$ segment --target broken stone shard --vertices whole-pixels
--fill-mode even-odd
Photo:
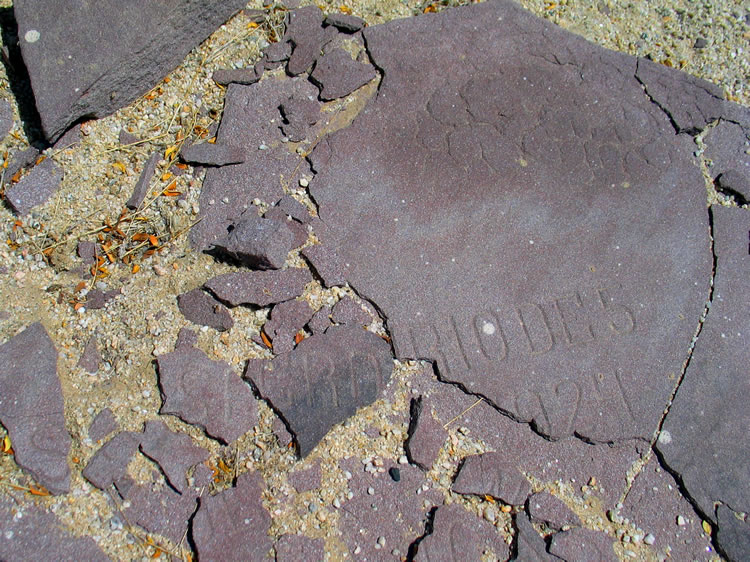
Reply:
[[[276,206],[289,216],[301,223],[306,223],[310,221],[310,215],[307,207],[298,201],[293,197],[289,195],[286,195],[277,202]]]
[[[329,245],[319,244],[309,246],[301,251],[302,256],[306,259],[322,281],[326,287],[339,286],[346,284],[346,278],[343,272],[345,265],[341,262],[337,252]]]
[[[335,27],[341,31],[348,33],[355,33],[365,26],[364,20],[355,16],[339,13],[334,13],[327,16],[324,21],[324,25],[330,25]]]
[[[175,544],[180,544],[187,531],[188,523],[191,517],[195,513],[197,505],[197,495],[192,493],[180,494],[165,486],[160,488],[152,485],[133,485],[127,495],[127,499],[130,504],[123,512],[128,521],[138,525],[150,532],[164,536]]]
[[[312,279],[309,270],[301,268],[289,268],[281,270],[238,272],[223,274],[209,280],[203,285],[222,301],[227,303],[231,306],[237,306],[241,304],[250,304],[258,306],[265,306],[289,300],[301,295],[305,287]]]
[[[393,367],[390,347],[383,339],[359,327],[330,327],[325,333],[302,340],[292,352],[277,356],[273,361],[250,360],[245,374],[261,395],[282,417],[297,441],[300,456],[305,457],[334,425],[352,416],[358,408],[368,405],[375,401],[388,382]]]
[[[377,92],[351,124],[317,145],[312,157],[317,173],[309,188],[327,230],[323,244],[336,250],[343,280],[378,306],[387,320],[397,358],[434,360],[441,381],[457,383],[552,440],[575,435],[594,443],[636,438],[649,439],[673,390],[709,292],[711,264],[704,181],[692,154],[696,145],[687,135],[677,135],[666,113],[647,96],[636,76],[636,58],[602,49],[522,10],[513,2],[499,1],[461,7],[432,16],[393,21],[362,30],[370,58],[384,76]],[[686,101],[703,109],[705,91],[689,80]],[[309,252],[303,252],[327,283],[333,282]]]
[[[738,200],[738,204],[746,204],[750,197],[750,176],[743,175],[739,170],[732,169],[720,174],[716,179],[715,186],[723,193],[733,196]]]
[[[716,538],[718,544],[722,552],[730,561],[736,562],[750,559],[750,524],[747,520],[747,516],[742,516],[733,512],[731,509],[724,505],[719,505],[717,509],[717,519],[719,527]]]
[[[295,142],[303,141],[307,136],[310,126],[314,125],[318,120],[320,116],[320,104],[313,99],[295,96],[293,96],[281,104],[280,108],[284,121],[281,127],[283,133],[290,141]]]
[[[94,374],[98,371],[101,360],[101,355],[100,357],[96,336],[91,336],[87,342],[77,364],[77,366],[83,369],[90,374]]]
[[[234,146],[222,144],[204,143],[196,143],[182,149],[180,153],[180,158],[185,162],[192,165],[207,166],[214,166],[218,167],[223,166],[242,163],[246,160],[247,156],[245,149]]]
[[[264,68],[262,64],[257,64],[254,68],[238,69],[221,69],[213,72],[212,77],[217,84],[225,86],[231,83],[247,85],[253,84],[259,81],[262,76]]]
[[[323,333],[331,324],[330,316],[331,310],[328,305],[325,305],[315,313],[306,326],[314,336],[315,335]]]
[[[196,324],[208,326],[222,332],[230,329],[234,323],[230,313],[226,307],[211,296],[199,288],[177,296],[178,306],[180,311],[186,319]]]
[[[289,251],[294,247],[294,235],[284,222],[275,219],[259,217],[254,210],[250,210],[241,217],[233,226],[225,240],[216,241],[214,246],[243,265],[253,269],[279,269],[284,265]]]
[[[236,485],[213,496],[205,495],[201,497],[199,509],[194,518],[192,526],[193,539],[199,558],[206,560],[217,560],[226,558],[227,553],[237,560],[265,560],[273,543],[268,535],[271,519],[262,504],[263,481],[258,472],[241,474],[237,479]]]
[[[406,453],[410,461],[424,470],[430,470],[447,436],[447,432],[440,423],[433,418],[429,404],[424,402],[424,397],[421,396],[411,401],[411,416],[407,440],[404,447]]]
[[[97,488],[105,490],[126,476],[127,467],[137,450],[141,434],[134,432],[125,431],[117,434],[113,437],[98,450],[82,471],[82,475]]]
[[[232,371],[226,362],[212,360],[199,349],[188,346],[181,346],[174,351],[157,358],[159,381],[163,402],[160,414],[174,414],[187,423],[199,426],[211,437],[229,444],[251,429],[257,418],[257,404],[248,385]]]
[[[38,322],[32,324],[0,346],[0,421],[7,431],[12,443],[16,463],[53,494],[63,494],[68,492],[70,487],[70,471],[67,460],[71,439],[65,428],[64,407],[62,392],[57,370],[57,350],[42,324]]]
[[[747,147],[750,143],[750,117],[746,121],[736,123],[723,120],[709,130],[704,137],[704,155],[709,166],[709,172],[719,190],[738,199],[739,204],[750,200],[750,155],[747,151]]]
[[[157,463],[164,473],[171,486],[181,493],[187,491],[188,485],[186,477],[187,469],[209,458],[209,451],[195,445],[192,440],[187,434],[170,431],[164,423],[158,420],[146,421],[143,435],[140,442],[140,448],[143,453]]]
[[[46,158],[38,164],[25,176],[6,190],[5,197],[9,204],[17,215],[26,215],[35,207],[43,204],[56,193],[63,178],[63,169],[50,158]]]
[[[485,552],[490,551],[494,554],[494,560],[507,560],[510,554],[508,547],[493,525],[481,519],[459,505],[452,504],[438,507],[434,516],[432,532],[419,542],[416,556],[413,560],[427,562],[461,562],[467,560],[481,560]]]
[[[288,75],[295,76],[306,71],[312,66],[319,54],[325,40],[325,33],[322,26],[323,19],[323,12],[316,6],[307,6],[293,11],[288,14],[284,39],[292,43],[293,49],[287,65]]]
[[[109,408],[103,408],[96,416],[90,425],[88,431],[89,438],[93,441],[96,442],[105,438],[118,429],[118,424],[112,412]]]
[[[292,350],[296,344],[295,337],[304,327],[312,317],[314,312],[306,300],[291,300],[275,305],[272,310],[270,319],[263,327],[263,331],[272,340],[274,353],[278,354],[287,352]]]
[[[127,207],[131,209],[138,209],[143,202],[148,192],[149,184],[156,170],[157,163],[161,157],[160,152],[154,152],[146,162],[132,193],[126,204]]]
[[[750,302],[747,297],[750,292],[750,255],[748,251],[748,233],[750,229],[750,215],[743,209],[715,205],[711,208],[713,216],[714,250],[717,259],[711,305],[694,349],[690,362],[662,427],[662,433],[656,444],[659,453],[671,470],[678,474],[686,491],[705,516],[716,523],[714,504],[719,501],[737,511],[750,512],[750,485],[745,477],[750,470],[750,440],[747,429],[750,417],[745,398],[750,392],[750,380],[747,376],[747,366],[750,362],[750,348],[747,344],[747,336],[750,332]]]
[[[20,0],[13,5],[23,59],[29,75],[44,134],[49,141],[54,141],[73,123],[82,118],[103,117],[126,105],[147,91],[183,60],[186,54],[204,40],[233,14],[245,5],[244,0],[166,0],[158,3],[137,1],[124,5],[116,0],[108,0],[81,5],[73,0],[65,0],[51,4],[38,0]]]
[[[12,107],[9,101],[5,99],[0,99],[0,140],[4,139],[10,131],[14,124],[13,111]]]
[[[546,548],[546,544],[543,538],[537,533],[526,514],[521,511],[516,514],[514,518],[516,526],[516,546],[517,554],[514,558],[515,562],[553,562],[559,559],[549,554]]]
[[[459,471],[452,487],[453,491],[462,494],[470,494],[482,496],[488,495],[500,500],[507,504],[516,505],[524,504],[531,491],[530,483],[505,455],[495,452],[466,457]]]
[[[327,101],[345,97],[376,77],[375,69],[371,65],[355,61],[348,52],[342,49],[334,49],[319,58],[310,76],[311,81],[320,88],[320,99]]]
[[[331,319],[338,324],[357,324],[363,326],[369,325],[373,320],[373,316],[364,310],[361,305],[352,298],[348,296],[343,296],[332,308]],[[371,310],[371,307],[367,307]]]
[[[5,172],[5,178],[6,182],[15,176],[20,170],[32,166],[36,161],[40,154],[40,150],[34,146],[30,146],[24,150],[14,153],[9,165]]]
[[[551,529],[557,530],[561,530],[565,527],[570,527],[580,525],[581,523],[577,515],[561,500],[552,495],[548,492],[544,491],[529,496],[527,503],[527,512],[532,521],[544,524]]]
[[[578,527],[568,531],[564,531],[554,535],[548,549],[551,554],[568,561],[595,562],[616,562],[620,559],[615,555],[612,545],[612,539],[603,532]]]

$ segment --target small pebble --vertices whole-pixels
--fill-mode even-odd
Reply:
[[[401,478],[399,469],[395,467],[393,467],[389,469],[389,474],[393,480],[395,482],[399,482]]]
[[[678,515],[677,520],[678,527],[679,526],[685,526],[687,523],[687,519],[681,515]]]
[[[367,490],[368,495],[373,495],[375,491],[373,487],[371,485]]]
[[[643,542],[648,545],[653,545],[655,542],[655,537],[653,534],[649,533],[644,537]]]
[[[304,188],[308,187],[309,183],[308,179],[304,177],[301,177],[299,180],[299,185]]]

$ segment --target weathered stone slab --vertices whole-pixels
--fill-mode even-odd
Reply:
[[[260,63],[251,68],[237,69],[220,69],[213,72],[212,77],[216,83],[225,86],[231,83],[247,85],[253,84],[259,81],[263,75],[264,65]]]
[[[80,357],[77,366],[83,369],[90,374],[94,374],[98,371],[101,360],[97,342],[97,336],[92,335],[88,340]]]
[[[4,139],[10,131],[14,124],[13,111],[12,107],[9,101],[5,99],[0,99],[0,140]]]
[[[577,515],[571,511],[563,501],[550,494],[549,492],[543,491],[529,496],[527,503],[527,512],[532,521],[544,524],[551,529],[556,530],[561,530],[566,527],[576,526],[581,524],[580,520]]]
[[[325,305],[316,312],[306,326],[310,331],[314,335],[323,333],[331,324],[330,316],[331,308],[327,305]]]
[[[140,448],[143,453],[157,463],[164,473],[170,485],[181,493],[187,491],[188,485],[186,474],[187,469],[205,460],[210,456],[208,451],[194,444],[191,438],[186,434],[171,432],[164,423],[158,420],[147,421],[140,442]]]
[[[234,323],[230,313],[226,307],[204,291],[199,288],[196,288],[177,297],[179,311],[184,315],[186,319],[196,324],[208,326],[222,332],[230,329]]]
[[[185,538],[190,518],[195,512],[197,505],[197,494],[180,494],[165,486],[161,487],[150,485],[133,485],[127,495],[127,499],[130,504],[123,512],[128,521],[138,525],[150,532],[164,536],[176,544],[180,544]]]
[[[510,505],[523,505],[531,492],[531,487],[529,482],[507,456],[501,453],[492,452],[467,457],[460,468],[452,487],[453,491],[463,494],[472,494],[482,496],[489,495]]]
[[[412,400],[410,410],[411,416],[407,439],[404,446],[405,451],[410,461],[424,470],[430,470],[447,436],[447,431],[432,417],[431,408],[429,402],[424,403],[424,397],[421,396]]]
[[[311,218],[307,207],[298,201],[290,195],[286,195],[279,200],[276,204],[276,206],[289,216],[301,223],[308,223]]]
[[[214,246],[218,249],[243,265],[252,269],[280,269],[285,263],[288,253],[295,245],[294,233],[286,226],[285,221],[261,217],[252,208],[245,213],[231,226],[231,230],[228,235],[215,241]]]
[[[191,346],[184,345],[175,349],[175,351],[157,358],[159,381],[163,402],[160,413],[176,415],[185,422],[202,428],[208,435],[225,443],[230,443],[251,429],[257,418],[257,404],[248,385],[232,371],[226,362],[212,360],[200,350]]]
[[[320,98],[326,101],[344,97],[372,80],[377,76],[375,70],[371,65],[355,61],[348,52],[342,49],[332,49],[317,60],[315,67],[310,76],[311,81],[320,87]]]
[[[719,189],[732,195],[741,197],[740,203],[750,200],[750,154],[747,153],[747,149],[750,144],[750,122],[741,124],[727,121],[721,121],[706,134],[704,138],[705,149],[704,154],[709,163],[709,171]]]
[[[82,5],[72,0],[65,0],[51,4],[38,0],[22,0],[13,4],[22,55],[29,75],[44,134],[52,142],[73,123],[83,117],[103,117],[126,105],[148,90],[182,61],[187,53],[199,44],[234,13],[246,5],[244,0],[165,0],[157,3],[139,1],[124,5],[116,0],[101,1]]]
[[[263,327],[264,332],[272,341],[274,354],[285,353],[292,350],[296,344],[295,337],[304,327],[312,317],[314,312],[306,300],[291,300],[275,305],[272,310],[270,318]]]
[[[419,544],[415,560],[429,562],[443,561],[450,562],[460,562],[466,560],[481,560],[484,553],[492,552],[497,560],[507,560],[510,553],[508,547],[493,525],[479,518],[459,505],[453,504],[439,507],[436,511],[434,516],[432,533],[426,536]]]
[[[292,44],[293,50],[287,65],[287,71],[290,75],[295,76],[308,70],[313,64],[319,55],[326,37],[322,25],[324,19],[322,11],[316,6],[308,6],[289,12],[286,24],[286,30],[284,38]]]
[[[322,281],[326,287],[338,286],[346,284],[346,279],[343,273],[344,265],[341,261],[337,252],[330,245],[322,244],[317,244],[307,247],[301,251],[302,256],[306,259]]]
[[[717,509],[717,518],[719,526],[716,539],[719,546],[727,558],[732,562],[746,560],[750,557],[750,524],[747,520],[747,515],[736,514],[730,509],[721,504]]]
[[[199,558],[206,560],[217,560],[226,558],[227,553],[237,560],[265,560],[273,543],[267,533],[271,522],[270,517],[263,507],[261,495],[263,488],[263,481],[258,473],[244,473],[238,477],[235,487],[227,489],[213,496],[203,496],[200,500],[200,507],[194,518],[192,526],[192,535]]]
[[[274,409],[282,415],[288,427],[295,437],[302,457],[306,456],[334,425],[350,417],[358,408],[373,403],[388,382],[393,366],[390,348],[383,339],[359,327],[330,327],[325,333],[302,340],[293,351],[278,356],[272,361],[250,360],[245,375],[255,386],[262,397],[270,402]]]
[[[57,350],[42,324],[37,322],[32,324],[0,346],[0,421],[7,430],[14,450],[16,463],[53,494],[68,493],[70,485],[70,470],[67,459],[72,439],[65,429],[64,406],[61,387],[57,372]]]
[[[221,300],[235,306],[242,304],[250,304],[258,306],[265,306],[289,300],[301,295],[306,284],[313,280],[308,269],[298,268],[288,268],[283,270],[237,272],[219,275],[207,281],[204,286]]]
[[[432,15],[365,28],[363,32],[371,60],[384,74],[379,91],[352,123],[315,147],[331,155],[313,159],[318,173],[309,186],[327,230],[324,242],[337,252],[345,280],[384,311],[398,358],[434,359],[441,379],[461,384],[553,440],[574,434],[594,442],[650,437],[672,392],[709,291],[711,260],[703,179],[692,155],[695,145],[687,135],[676,135],[670,119],[644,92],[636,76],[636,58],[604,50],[527,13],[511,2],[500,1],[463,7]]]
[[[119,426],[112,412],[109,408],[105,408],[99,412],[93,420],[88,429],[88,436],[93,442],[97,442],[105,438],[118,429]]]
[[[322,473],[319,461],[315,461],[312,466],[301,470],[296,470],[288,475],[288,482],[296,489],[298,493],[303,493],[320,487],[321,483],[321,473]]]
[[[32,166],[36,161],[40,154],[40,150],[34,146],[30,146],[24,150],[14,153],[8,167],[5,171],[5,176],[4,176],[6,183],[17,174],[20,170]]]
[[[616,562],[620,559],[615,555],[612,545],[612,539],[603,532],[578,527],[573,529],[555,534],[549,546],[549,552],[563,560],[581,562]]]
[[[361,18],[341,13],[332,13],[325,17],[324,24],[326,25],[330,25],[334,26],[341,31],[348,33],[354,33],[360,30],[365,26],[365,22]]]
[[[368,326],[373,320],[373,316],[362,308],[362,306],[349,296],[344,296],[332,308],[331,319],[338,324],[357,324],[361,326]],[[374,311],[372,311],[374,316]]]
[[[515,558],[515,562],[554,562],[559,559],[549,554],[546,549],[546,545],[544,540],[537,532],[532,525],[526,513],[520,512],[515,515],[514,521],[516,528],[516,535],[515,539],[517,554]]]
[[[277,562],[293,562],[303,560],[323,560],[325,555],[323,539],[314,539],[300,535],[282,535],[275,544],[276,558]]]
[[[280,105],[280,110],[284,120],[282,127],[282,131],[291,141],[296,142],[301,141],[305,139],[309,130],[310,126],[314,125],[320,118],[320,103],[314,99],[308,97],[296,96],[292,96]]]
[[[158,152],[154,152],[146,162],[142,171],[135,185],[132,193],[125,205],[131,209],[138,209],[145,199],[147,195],[150,182],[155,172],[157,164],[162,155]]]
[[[27,215],[33,208],[45,203],[56,193],[63,178],[63,169],[50,158],[47,158],[38,164],[25,176],[6,190],[5,197],[15,213],[19,215]]]
[[[746,398],[750,390],[750,380],[747,376],[747,366],[750,362],[750,348],[747,343],[750,332],[750,255],[748,251],[748,233],[750,229],[750,215],[743,209],[713,206],[714,252],[717,259],[712,303],[684,377],[664,422],[656,447],[669,468],[678,474],[687,492],[706,517],[716,522],[714,502],[725,503],[736,511],[750,512],[750,485],[746,477],[750,470],[750,438],[747,429],[750,418]]]
[[[126,477],[127,467],[137,451],[141,434],[134,432],[125,431],[117,434],[113,437],[98,450],[82,471],[82,475],[90,482],[99,489],[106,490],[112,485]]]
[[[90,537],[76,537],[63,529],[57,517],[53,514],[34,505],[20,506],[8,497],[0,497],[0,551],[4,560],[27,560],[33,552],[33,559],[42,560],[85,560],[95,562],[107,562],[111,559],[105,555]]]
[[[207,166],[214,166],[218,167],[223,166],[242,163],[246,160],[247,156],[245,149],[225,144],[201,143],[196,143],[182,149],[180,153],[180,158],[185,162],[192,165]]]

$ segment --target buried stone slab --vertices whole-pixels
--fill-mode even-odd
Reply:
[[[692,154],[695,146],[689,135],[676,135],[668,116],[645,94],[636,76],[636,58],[605,50],[528,13],[510,1],[484,3],[366,28],[363,32],[371,60],[384,76],[377,93],[348,127],[333,134],[312,153],[317,174],[309,186],[327,230],[323,243],[336,252],[344,280],[384,311],[397,357],[433,359],[442,380],[457,383],[553,440],[573,435],[594,442],[650,437],[673,390],[709,292],[711,264],[704,181]]]
[[[42,324],[36,322],[0,346],[0,421],[7,430],[14,450],[16,463],[53,494],[63,494],[68,492],[70,487],[70,469],[67,462],[71,439],[65,428],[64,406],[61,386],[57,371],[57,350]]]
[[[388,382],[393,368],[390,346],[378,336],[359,327],[330,327],[325,333],[302,340],[293,351],[279,356],[271,361],[252,360],[248,362],[245,377],[250,380],[260,394],[283,418],[290,431],[295,435],[301,457],[306,456],[334,425],[352,416],[358,408],[368,405],[375,401]]]
[[[186,434],[170,431],[164,423],[158,420],[147,421],[141,438],[140,447],[142,453],[157,463],[164,473],[170,485],[182,494],[187,488],[186,472],[188,468],[206,460],[210,456],[208,451],[194,444],[191,438]]]
[[[304,268],[289,268],[282,270],[278,270],[243,272],[236,272],[219,275],[207,281],[204,286],[221,300],[232,306],[247,304],[258,306],[266,306],[290,300],[301,295],[305,287],[312,279],[310,272]]]
[[[141,434],[134,432],[124,431],[118,433],[100,448],[91,459],[83,470],[82,475],[92,484],[102,490],[106,490],[113,484],[117,484],[127,478],[127,467],[137,451]]]
[[[429,402],[424,402],[424,397],[421,396],[412,400],[410,408],[411,417],[409,425],[408,437],[404,447],[410,461],[424,470],[430,470],[447,436],[447,432],[443,426],[433,418]]]
[[[222,332],[228,330],[233,326],[234,322],[229,311],[226,307],[204,291],[198,288],[177,296],[178,307],[180,311],[186,319],[196,324],[208,326]]]
[[[717,258],[712,303],[695,346],[691,360],[665,420],[656,447],[669,469],[678,475],[685,490],[704,515],[716,523],[715,502],[722,502],[737,511],[750,512],[750,485],[746,476],[750,470],[750,440],[747,429],[750,418],[746,398],[750,390],[747,367],[750,362],[750,348],[747,343],[750,332],[750,255],[748,251],[748,233],[750,229],[750,215],[743,209],[713,205],[714,251]]]
[[[103,117],[128,104],[153,86],[182,61],[189,51],[198,45],[235,12],[245,6],[244,0],[165,0],[158,2],[105,0],[82,4],[73,0],[66,0],[50,3],[39,0],[21,0],[13,4],[22,57],[28,72],[43,130],[47,139],[53,141],[73,123],[83,117]]]
[[[298,334],[313,316],[314,312],[307,301],[294,299],[275,305],[271,312],[270,319],[263,326],[264,333],[272,340],[274,354],[286,353],[295,347]]]
[[[295,245],[295,233],[284,223],[287,221],[261,217],[256,214],[254,210],[249,210],[231,225],[231,230],[226,238],[215,241],[214,246],[223,253],[247,267],[261,270],[281,268],[285,263],[288,253]]]
[[[504,454],[493,452],[467,457],[460,468],[452,487],[453,491],[462,494],[470,494],[484,497],[488,495],[512,505],[522,505],[531,492],[531,484]]]
[[[517,554],[514,560],[517,562],[553,562],[559,559],[549,554],[546,549],[546,544],[544,540],[537,532],[534,528],[526,513],[522,512],[518,512],[514,518],[516,530],[516,548]]]
[[[612,538],[603,532],[579,527],[553,535],[548,549],[550,553],[563,560],[581,562],[616,562],[620,559],[614,554]]]
[[[310,76],[311,81],[320,88],[320,98],[325,101],[345,97],[376,77],[375,69],[371,65],[355,61],[348,52],[342,49],[334,49],[319,58]]]
[[[5,196],[9,204],[17,215],[26,215],[34,208],[45,203],[57,192],[63,177],[63,169],[51,159],[47,158],[32,169],[29,174],[6,190]]]

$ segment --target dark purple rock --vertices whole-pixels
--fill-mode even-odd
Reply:
[[[331,325],[330,316],[331,310],[329,306],[325,305],[315,313],[307,325],[307,327],[313,335],[321,334]]]
[[[53,148],[55,150],[65,150],[81,142],[81,127],[79,123],[69,129],[54,143]]]
[[[280,111],[285,123],[281,126],[284,134],[290,141],[297,142],[304,140],[308,134],[310,126],[314,125],[320,118],[320,103],[314,99],[302,96],[292,96],[280,105]]]
[[[305,248],[301,253],[324,283],[326,287],[338,286],[346,284],[346,278],[344,272],[346,266],[340,259],[337,251],[329,245],[317,244]]]
[[[733,562],[738,562],[750,559],[750,524],[747,519],[747,515],[742,515],[736,514],[730,509],[724,505],[719,505],[717,509],[717,517],[719,528],[716,536],[716,540],[722,552],[727,559]]]
[[[263,218],[275,220],[283,224],[291,231],[293,236],[292,247],[295,248],[302,246],[308,239],[308,231],[306,225],[293,219],[278,207],[272,207],[264,213]]]
[[[7,201],[17,215],[26,215],[35,207],[43,204],[56,193],[63,178],[63,169],[50,158],[46,158],[32,169],[29,173],[7,189],[5,195]]]
[[[162,535],[176,544],[180,544],[186,536],[189,521],[197,506],[197,498],[195,494],[180,494],[167,487],[158,488],[152,485],[133,485],[127,495],[127,499],[131,505],[122,512],[129,522],[141,526],[149,532]]]
[[[214,243],[215,247],[239,262],[243,265],[252,269],[280,269],[285,263],[288,253],[294,246],[294,235],[284,222],[274,219],[259,217],[254,210],[249,210],[235,223],[225,240],[218,240]]]
[[[38,148],[31,146],[23,150],[14,154],[4,175],[6,183],[17,174],[17,172],[34,164],[41,153]]]
[[[553,562],[559,559],[547,553],[546,544],[544,540],[537,532],[532,525],[527,515],[523,511],[516,514],[514,519],[516,527],[516,542],[517,554],[513,561],[518,562]]]
[[[302,294],[305,287],[312,279],[308,270],[301,268],[289,268],[282,270],[240,272],[230,273],[217,276],[207,281],[204,286],[221,300],[235,306],[242,304],[251,304],[259,306],[266,306],[292,299]]]
[[[552,495],[548,492],[544,491],[529,496],[527,504],[527,512],[532,521],[543,524],[551,529],[559,531],[566,527],[570,527],[580,525],[581,523],[577,515],[561,500]]]
[[[409,460],[424,470],[430,470],[447,436],[447,432],[440,423],[433,419],[429,402],[424,403],[424,398],[421,396],[412,400],[410,409],[411,413],[408,435],[404,448]]]
[[[321,485],[321,469],[319,460],[316,460],[311,467],[300,470],[296,470],[288,474],[288,482],[296,489],[298,493],[304,493],[311,490],[319,488]]]
[[[301,223],[308,223],[311,218],[307,207],[298,201],[293,197],[289,195],[286,195],[277,202],[276,206],[289,216]]]
[[[451,489],[456,493],[484,496],[488,495],[512,505],[523,505],[531,492],[531,487],[529,482],[515,465],[514,461],[508,458],[507,454],[492,452],[478,455],[473,455],[465,458]]]
[[[248,385],[232,371],[229,365],[221,361],[213,361],[199,349],[182,345],[171,353],[157,357],[159,380],[163,403],[159,413],[176,415],[185,422],[200,427],[211,437],[229,444],[251,429],[257,418],[257,404]]]
[[[197,333],[189,328],[182,328],[178,333],[175,345],[176,349],[184,346],[193,347],[197,346],[198,341],[198,337]]]
[[[96,310],[104,308],[107,303],[121,293],[117,290],[114,290],[105,292],[98,289],[93,289],[87,293],[85,304],[86,308],[90,310]]]
[[[620,559],[615,555],[612,545],[612,540],[606,533],[579,527],[570,530],[561,532],[554,535],[548,549],[550,553],[564,560],[580,562],[616,562]]]
[[[726,194],[736,197],[739,204],[746,204],[750,199],[750,176],[742,174],[739,170],[732,169],[720,174],[715,180],[715,184],[718,190]]]
[[[635,76],[644,86],[647,95],[667,113],[677,132],[695,134],[703,130],[705,126],[721,117],[724,112],[724,103],[722,89],[714,84],[690,75],[640,57],[637,64]]]
[[[748,143],[750,143],[750,123],[735,123],[723,120],[709,130],[704,138],[704,155],[709,163],[710,177],[715,178],[729,171],[733,171],[746,178],[750,178],[750,154],[747,153]],[[745,193],[747,198],[750,194]]]
[[[747,376],[747,366],[750,362],[750,347],[747,343],[750,332],[750,254],[748,250],[748,234],[750,230],[750,216],[742,209],[714,205],[711,209],[713,214],[714,252],[717,258],[712,302],[683,379],[664,422],[656,447],[671,471],[677,473],[686,491],[705,516],[715,522],[714,502],[721,502],[738,511],[750,512],[750,483],[746,477],[750,470],[750,436],[747,429],[750,418],[746,397],[750,394],[750,380]]]
[[[91,336],[86,344],[77,364],[78,367],[83,369],[90,374],[95,374],[98,370],[101,362],[101,358],[98,347],[96,336]]]
[[[190,231],[190,242],[196,249],[203,250],[209,247],[215,240],[226,237],[227,228],[238,219],[243,210],[250,208],[255,198],[270,202],[277,201],[285,194],[279,178],[283,175],[286,179],[291,172],[299,167],[299,175],[310,175],[306,161],[300,162],[300,155],[290,152],[286,144],[281,143],[282,135],[279,125],[279,105],[292,95],[317,96],[317,89],[306,80],[269,77],[253,85],[230,84],[227,90],[222,121],[217,134],[217,144],[227,144],[243,148],[247,151],[247,160],[242,164],[207,169],[199,201],[202,220]],[[228,205],[221,203],[225,198],[232,202]]]
[[[348,296],[344,296],[332,308],[331,319],[338,324],[356,324],[364,326],[368,325],[373,321],[373,317],[366,311],[353,299]]]
[[[458,562],[483,559],[483,554],[489,551],[493,552],[495,560],[508,560],[510,552],[508,547],[493,525],[479,518],[459,505],[453,504],[439,507],[435,513],[433,523],[433,531],[420,542],[414,560],[418,561],[431,562],[443,561],[448,562]]]
[[[94,562],[107,562],[111,559],[104,554],[91,537],[77,537],[66,531],[56,516],[45,509],[29,504],[22,506],[7,497],[0,497],[0,550],[3,560],[27,560],[31,557],[36,560],[84,560]]]
[[[263,327],[264,332],[272,341],[274,354],[286,353],[295,347],[295,337],[304,327],[312,317],[314,312],[306,300],[291,300],[275,305],[272,310],[270,318]]]
[[[82,260],[84,264],[88,265],[92,265],[96,260],[97,248],[95,242],[85,241],[79,241],[77,245],[77,254]]]
[[[270,402],[276,411],[282,415],[289,429],[295,435],[301,457],[306,456],[324,436],[332,426],[350,417],[360,407],[368,405],[375,400],[388,382],[393,366],[390,348],[386,342],[377,336],[359,327],[331,327],[323,334],[302,340],[293,351],[276,357],[273,361],[249,361],[245,375],[252,382],[262,397]]]
[[[354,33],[364,28],[365,24],[364,20],[355,16],[339,13],[328,14],[324,21],[324,25],[333,26],[340,30],[347,33]]]
[[[258,473],[244,473],[238,477],[235,487],[223,491],[213,496],[202,496],[200,502],[200,507],[194,518],[192,526],[192,534],[199,560],[224,560],[229,552],[234,560],[265,560],[273,543],[267,534],[272,520],[263,507],[261,494],[264,486],[263,481]]]
[[[325,555],[324,544],[324,539],[314,539],[300,535],[282,535],[275,544],[276,558],[277,562],[296,562],[304,560],[323,560]]]
[[[65,429],[64,406],[61,387],[57,372],[57,352],[42,323],[32,324],[0,346],[0,421],[7,431],[11,439],[16,463],[53,494],[63,494],[68,492],[70,487],[70,471],[67,460],[72,439]]]
[[[36,0],[21,0],[13,5],[23,59],[28,72],[43,130],[48,140],[53,141],[73,123],[83,117],[103,117],[128,104],[147,91],[182,61],[189,51],[198,45],[233,14],[245,5],[244,0],[167,0],[160,2],[136,2],[125,6],[114,0],[81,5],[72,0],[50,4]]]
[[[287,64],[287,70],[288,74],[295,76],[306,71],[312,66],[319,54],[325,40],[325,35],[322,25],[323,19],[323,13],[317,6],[311,5],[290,12],[287,19],[285,39],[292,43],[293,49],[292,53]]]
[[[552,440],[575,435],[593,443],[651,437],[672,392],[709,293],[711,264],[704,182],[693,156],[693,140],[677,134],[664,112],[651,101],[635,78],[636,58],[605,50],[529,14],[512,2],[489,2],[366,28],[363,32],[371,59],[385,75],[377,93],[352,123],[327,138],[331,155],[309,186],[322,222],[329,227],[323,242],[336,250],[345,280],[379,307],[387,321],[397,357],[434,359],[441,379],[461,385]]]
[[[222,332],[230,329],[234,323],[230,313],[226,307],[211,296],[199,288],[177,296],[178,307],[180,311],[186,319],[196,324],[208,326]]]
[[[181,160],[191,165],[210,166],[218,167],[223,166],[242,163],[247,159],[247,154],[245,149],[239,147],[223,144],[201,143],[197,143],[182,149],[180,153]]]
[[[277,42],[270,45],[263,51],[264,57],[268,63],[276,64],[287,61],[291,55],[292,50],[292,46],[290,42],[286,40]]]
[[[125,129],[121,129],[118,135],[118,141],[122,146],[132,145],[137,143],[141,140],[134,135],[130,133]]]
[[[138,209],[141,205],[147,196],[150,182],[156,170],[157,164],[161,157],[160,152],[154,152],[145,163],[142,173],[137,181],[132,194],[126,203],[126,206],[131,209]]]
[[[140,445],[141,452],[157,463],[164,473],[169,483],[180,493],[184,493],[188,489],[186,475],[187,469],[206,460],[210,456],[208,451],[194,444],[192,440],[187,434],[170,431],[164,423],[157,419],[146,422]]]
[[[0,140],[4,139],[8,134],[13,126],[14,122],[13,109],[10,103],[5,99],[0,99]]]
[[[318,59],[314,69],[310,76],[311,81],[320,88],[320,98],[326,101],[344,97],[376,78],[376,73],[372,65],[359,62],[353,59],[349,53],[342,49],[333,49]]]
[[[82,472],[83,476],[96,487],[102,490],[106,490],[113,484],[126,476],[127,467],[137,450],[141,434],[127,431],[118,433],[102,446],[90,460]]]
[[[109,408],[105,408],[99,412],[91,423],[88,430],[88,436],[92,441],[97,442],[105,438],[120,428],[112,412]]]
[[[246,85],[254,84],[261,79],[263,72],[263,67],[256,66],[252,68],[234,69],[220,69],[213,72],[212,77],[217,84],[225,86],[231,83]]]

